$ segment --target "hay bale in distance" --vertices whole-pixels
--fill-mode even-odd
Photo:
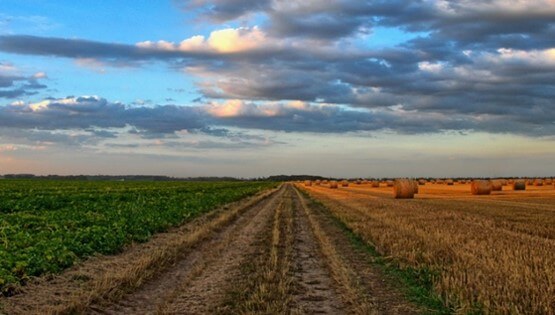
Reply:
[[[330,181],[329,184],[329,188],[333,189],[337,189],[338,188],[338,184],[337,181]]]
[[[419,192],[419,185],[418,181],[414,180],[412,180],[413,187],[414,193],[414,194],[418,194]]]
[[[513,181],[512,187],[513,185],[513,190],[525,190],[526,188],[526,184],[525,180],[515,180],[517,181]]]
[[[387,187],[393,187],[394,185],[394,181],[389,180],[387,181],[386,182]]]
[[[535,179],[533,184],[535,185],[533,186],[543,186],[543,184],[544,184],[542,179]]]
[[[305,180],[304,185],[307,186],[312,186],[312,182],[309,180]]]
[[[492,188],[491,182],[488,180],[476,180],[472,182],[471,187],[471,193],[474,195],[487,195],[491,194]]]
[[[419,179],[418,181],[418,185],[425,185],[426,184],[426,180],[424,179]]]
[[[492,191],[501,191],[502,189],[502,182],[499,180],[492,180],[491,183]]]
[[[380,185],[379,181],[372,181],[371,183],[371,187],[376,188],[380,186]]]
[[[394,181],[393,190],[393,195],[395,199],[409,199],[414,198],[414,181],[409,179],[398,179]]]
[[[341,182],[341,186],[344,187],[349,187],[349,182],[346,180],[342,180]]]
[[[445,184],[448,185],[454,185],[454,180],[452,179],[447,179],[446,181],[445,179]]]

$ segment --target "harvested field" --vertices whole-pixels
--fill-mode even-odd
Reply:
[[[513,191],[510,186],[503,186],[501,191],[494,191],[491,195],[477,196],[470,194],[470,184],[456,184],[452,186],[442,185],[423,185],[414,200],[394,200],[390,188],[385,187],[375,188],[369,186],[342,188],[337,190],[305,189],[312,197],[321,201],[338,218],[369,244],[373,244],[382,256],[389,257],[401,267],[422,270],[429,274],[436,292],[441,294],[443,301],[456,311],[464,313],[474,311],[493,313],[550,314],[555,313],[555,234],[555,189],[551,186],[527,186],[525,191]]]

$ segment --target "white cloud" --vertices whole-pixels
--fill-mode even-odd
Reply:
[[[420,70],[433,73],[440,73],[443,69],[443,65],[440,63],[432,63],[425,61],[427,62],[422,62],[418,63],[418,66]]]
[[[528,50],[530,51],[511,49],[506,48],[498,49],[498,58],[502,61],[507,61],[512,62],[516,61],[536,65],[546,65],[555,66],[555,48],[551,48],[543,50]],[[495,59],[495,56],[490,56],[491,59]]]
[[[235,28],[229,28],[218,30],[211,32],[208,39],[201,35],[193,36],[179,43],[175,43],[161,40],[157,42],[146,41],[137,43],[137,46],[144,49],[152,49],[168,51],[181,51],[185,52],[208,51],[222,53],[233,53],[253,50],[270,45],[270,42],[264,32],[256,26],[249,28],[245,27]]]

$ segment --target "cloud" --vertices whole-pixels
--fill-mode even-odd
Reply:
[[[186,10],[196,10],[200,11],[201,15],[210,20],[215,21],[226,21],[236,19],[254,12],[266,10],[270,8],[271,0],[260,0],[255,2],[248,0],[188,0],[186,1],[179,1]]]
[[[520,108],[510,109],[503,112],[495,112],[477,115],[473,113],[457,112],[423,111],[406,109],[401,106],[395,106],[370,110],[323,104],[314,104],[298,101],[272,103],[274,102],[255,103],[238,100],[230,100],[220,103],[212,103],[205,106],[204,110],[214,118],[213,124],[251,129],[296,132],[337,133],[368,131],[389,131],[402,134],[419,134],[455,131],[482,131],[496,133],[511,133],[527,135],[538,135],[549,136],[555,132],[555,110],[545,110],[541,107],[526,109]]]
[[[36,74],[29,76],[21,75],[19,69],[10,63],[0,62],[0,98],[13,99],[24,96],[28,96],[38,94],[37,90],[45,89],[47,86],[39,82],[39,80],[47,78],[47,75],[43,72],[34,73]]]
[[[233,53],[257,49],[269,45],[265,34],[257,27],[248,28],[242,27],[240,28],[229,28],[213,31],[208,38],[200,35],[193,36],[178,43],[163,41],[154,42],[148,41],[137,43],[137,47],[147,50],[155,50],[175,52],[203,52],[226,53]]]
[[[17,103],[0,107],[0,126],[19,129],[64,130],[99,128],[124,128],[129,125],[149,134],[164,134],[171,133],[181,130],[199,129],[205,126],[197,109],[190,107],[168,105],[148,107],[132,107],[119,103],[109,102],[105,99],[95,96],[83,96],[79,97],[70,97],[58,99],[47,99],[33,103]]]
[[[70,128],[86,128],[96,119],[111,127],[133,125],[150,135],[165,134],[182,129],[200,130],[210,126],[221,126],[288,131],[332,132],[390,130],[402,133],[440,132],[444,130],[474,130],[542,136],[553,134],[555,87],[555,3],[551,1],[466,1],[428,0],[406,2],[398,0],[359,1],[337,0],[319,1],[216,1],[194,0],[181,2],[186,9],[196,10],[205,23],[218,21],[211,33],[190,37],[178,43],[163,40],[128,44],[107,43],[83,40],[24,36],[0,36],[0,50],[5,52],[73,58],[78,64],[100,68],[117,65],[139,66],[154,61],[164,61],[170,68],[193,76],[201,101],[209,104],[200,108],[175,106],[133,107],[106,102],[104,111],[91,112],[87,120],[63,118],[80,106],[66,104],[61,100],[48,104],[44,114],[62,115],[60,122]],[[37,91],[41,83],[12,73],[0,78],[0,95],[11,98]],[[371,41],[373,29],[378,26],[402,31],[407,41],[393,47],[368,49],[365,41]],[[289,108],[290,102],[303,102],[305,108]],[[229,21],[236,26],[219,29],[220,23]],[[142,116],[148,114],[158,118],[157,123]],[[182,124],[174,120],[181,116]],[[179,86],[171,91],[180,92]]]
[[[516,107],[505,107],[483,113],[478,106],[462,111],[455,108],[449,111],[430,109],[407,108],[402,105],[369,109],[299,101],[259,102],[240,100],[214,101],[200,106],[154,105],[127,105],[117,102],[112,102],[97,96],[82,96],[55,99],[51,98],[36,102],[15,102],[0,107],[0,140],[4,143],[18,143],[33,146],[51,146],[56,144],[65,146],[97,148],[111,142],[114,149],[124,143],[163,143],[164,147],[194,148],[201,150],[257,147],[277,145],[282,142],[260,135],[267,131],[273,132],[330,134],[387,132],[404,135],[461,132],[473,132],[506,133],[537,137],[555,135],[555,110],[546,106]]]

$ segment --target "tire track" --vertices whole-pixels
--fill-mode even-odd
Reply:
[[[405,300],[401,293],[386,282],[382,273],[376,268],[372,266],[372,257],[366,253],[353,247],[349,239],[332,220],[329,210],[308,200],[295,188],[298,202],[308,218],[309,225],[319,242],[320,248],[324,256],[331,274],[338,284],[341,295],[347,306],[347,314],[416,314],[420,311],[413,305]]]
[[[217,305],[222,296],[226,283],[230,282],[239,263],[243,256],[247,255],[250,246],[266,221],[270,220],[273,212],[285,191],[283,188],[267,200],[257,204],[219,232],[208,241],[198,245],[190,254],[185,256],[172,267],[152,281],[144,285],[138,290],[125,296],[115,303],[92,305],[87,313],[93,314],[195,314],[210,313],[211,309]]]
[[[342,299],[338,293],[337,285],[332,277],[324,256],[321,251],[320,247],[311,227],[308,217],[301,204],[301,201],[295,192],[294,198],[295,220],[295,241],[294,270],[293,275],[296,291],[293,297],[293,305],[294,313],[303,314],[340,314],[346,312],[346,306]]]

